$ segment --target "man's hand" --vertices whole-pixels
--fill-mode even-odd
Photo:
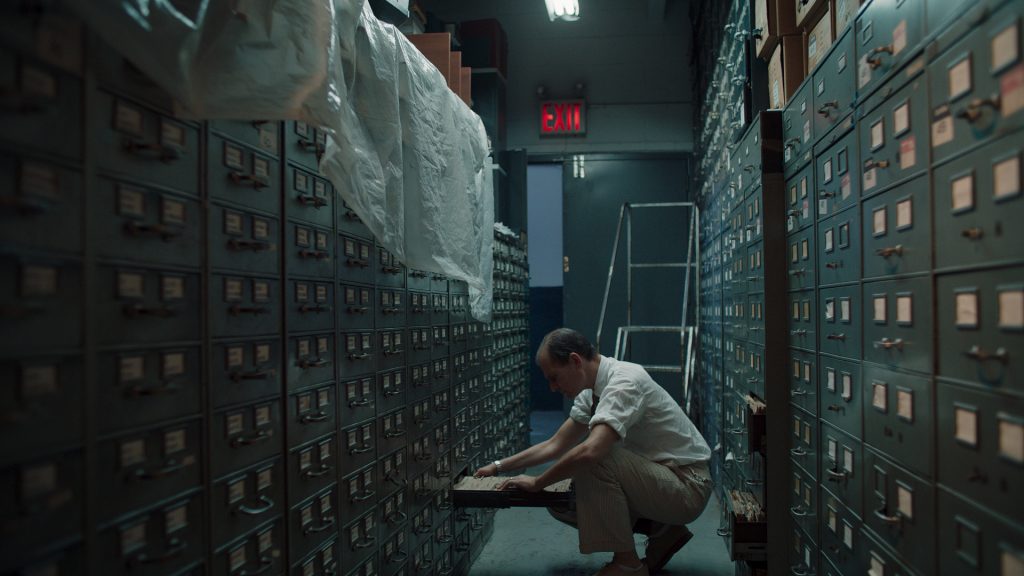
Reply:
[[[526,475],[520,475],[509,479],[496,487],[496,490],[520,490],[528,492],[538,492],[544,488],[538,485],[535,477]]]
[[[497,467],[493,463],[482,467],[477,470],[474,474],[474,478],[482,478],[487,477],[496,476],[498,472]]]

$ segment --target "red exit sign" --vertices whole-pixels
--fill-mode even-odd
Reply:
[[[540,136],[555,136],[582,135],[586,134],[586,104],[584,100],[573,100],[569,101],[545,101],[540,104]]]

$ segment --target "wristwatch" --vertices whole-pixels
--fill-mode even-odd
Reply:
[[[501,473],[501,463],[500,459],[494,461],[493,464],[495,467],[497,472]]]

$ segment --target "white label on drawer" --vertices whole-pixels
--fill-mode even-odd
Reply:
[[[328,236],[326,232],[316,231],[315,236],[315,242],[317,250],[326,250],[328,246]]]
[[[1024,557],[1020,552],[1010,549],[1003,549],[1001,552],[1001,569],[1000,576],[1024,576]]]
[[[811,137],[811,124],[809,120],[805,120],[803,127],[803,140],[805,143],[809,141]]]
[[[309,180],[308,176],[304,173],[299,171],[295,171],[294,182],[294,190],[302,192],[307,191],[309,187]]]
[[[841,198],[845,200],[850,196],[851,192],[851,179],[849,173],[842,175],[840,182],[840,192]]]
[[[308,505],[300,511],[300,522],[302,526],[304,526],[312,523],[313,519],[312,505]]]
[[[266,468],[257,472],[257,491],[261,491],[265,490],[271,486],[273,481],[273,468]]]
[[[165,535],[171,534],[185,528],[188,524],[187,505],[182,504],[165,512]]]
[[[907,197],[906,199],[899,201],[896,206],[896,223],[897,229],[903,229],[912,226],[913,222],[912,199]]]
[[[887,412],[887,384],[883,382],[876,382],[878,381],[872,383],[872,406],[882,412]]]
[[[805,423],[803,427],[803,442],[809,445],[812,441],[812,431],[810,425]]]
[[[243,230],[243,222],[242,215],[238,213],[228,211],[224,211],[224,233],[230,235],[241,235]]]
[[[951,67],[948,72],[948,97],[951,102],[958,97],[971,91],[972,86],[971,67],[971,57],[969,53],[968,55]]]
[[[845,522],[843,524],[843,542],[845,546],[849,549],[853,550],[853,530],[851,526]]]
[[[269,164],[267,160],[263,158],[259,157],[254,157],[253,168],[253,175],[260,178],[265,178],[269,177]]]
[[[122,468],[133,466],[144,462],[146,458],[145,449],[145,443],[144,439],[135,439],[133,440],[123,441],[120,446],[120,464]]]
[[[122,102],[118,101],[115,106],[114,121],[114,126],[116,130],[138,136],[142,136],[143,130],[143,116],[141,111]]]
[[[991,41],[991,65],[990,70],[994,72],[998,71],[1015,62],[1019,57],[1018,49],[1019,41],[1019,19],[993,37]]]
[[[57,389],[57,367],[54,365],[33,365],[22,367],[20,392],[23,399],[34,398],[50,394],[55,393]]]
[[[144,294],[144,278],[142,274],[130,272],[118,272],[118,286],[117,293],[120,298],[142,298]]]
[[[854,468],[854,454],[849,448],[843,447],[843,468],[847,473],[852,473]]]
[[[852,397],[852,376],[848,373],[842,373],[841,378],[841,396],[844,400],[849,401]]]
[[[885,569],[885,564],[883,561],[872,554],[870,560],[870,567],[868,571],[868,576],[886,576]]]
[[[277,132],[270,125],[260,125],[258,129],[258,136],[259,146],[271,152],[277,153]]]
[[[161,280],[161,297],[163,301],[178,300],[185,298],[185,279],[180,276],[163,276]]]
[[[311,394],[307,393],[298,396],[297,401],[297,408],[299,413],[303,413],[307,412],[311,409],[312,405],[312,399]]]
[[[239,279],[233,279],[229,278],[224,280],[224,300],[227,302],[231,302],[240,301],[242,298],[242,281]]]
[[[887,297],[884,295],[876,295],[873,299],[873,319],[875,323],[882,324],[886,323],[887,319]]]
[[[1021,192],[1021,168],[1019,155],[1015,155],[995,164],[993,168],[994,189],[993,193],[996,200],[1019,195]]]
[[[1024,108],[1024,64],[1021,64],[1004,73],[1000,81],[1001,103],[1001,113],[1003,117],[1009,117]]]
[[[977,294],[974,292],[958,292],[955,297],[955,309],[956,326],[964,328],[976,328],[978,325],[978,307]]]
[[[37,96],[51,99],[57,97],[57,82],[54,76],[43,70],[23,63],[22,65],[20,82],[22,90],[26,95]]]
[[[253,217],[253,239],[263,240],[269,238],[269,222],[265,219]]]
[[[893,50],[893,56],[898,55],[906,47],[907,41],[907,24],[906,20],[901,20],[899,24],[894,28],[892,34],[893,42],[892,46]]]
[[[999,327],[1006,329],[1024,329],[1024,290],[1018,289],[1000,290],[998,294],[999,315]]]
[[[1020,420],[1014,420],[1005,419],[1000,415],[998,427],[998,448],[1000,456],[1008,459],[1018,464],[1024,464],[1024,427]]]
[[[186,440],[187,438],[185,429],[180,429],[171,431],[165,433],[164,438],[164,455],[167,456],[181,452],[185,450],[187,444]]]
[[[226,424],[226,435],[229,437],[235,436],[243,432],[244,428],[244,416],[242,412],[237,412],[227,415],[225,420]]]
[[[877,237],[884,236],[887,232],[887,207],[883,205],[875,209],[872,214],[873,216],[872,220],[873,224],[872,226],[873,236]]]
[[[245,488],[246,482],[245,478],[242,478],[230,483],[227,487],[227,499],[229,503],[234,503],[244,499],[246,490]]]
[[[324,354],[328,353],[329,344],[329,340],[327,336],[317,337],[317,348],[318,354]]]
[[[897,322],[901,324],[912,324],[913,320],[913,299],[911,295],[901,295],[896,298],[897,304]]]
[[[326,285],[320,284],[315,285],[315,300],[318,302],[326,302],[328,298],[327,295],[328,290]]]
[[[368,244],[360,244],[359,249],[360,259],[365,260],[369,260],[369,253],[370,249]]]
[[[946,144],[950,142],[954,139],[954,124],[952,115],[947,110],[942,116],[933,120],[932,127],[932,147],[935,148]]]
[[[161,223],[180,226],[185,224],[186,214],[185,204],[180,201],[164,197],[161,202]]]
[[[824,248],[826,252],[831,252],[834,248],[834,230],[830,228],[831,229],[826,230],[824,236],[825,242],[825,246]]]
[[[234,572],[241,570],[246,564],[246,543],[240,545],[229,552],[229,571]]]
[[[870,190],[877,185],[877,173],[876,168],[872,167],[864,171],[863,178],[863,187],[865,191]]]
[[[310,232],[308,229],[301,227],[296,227],[296,240],[295,238],[296,245],[306,247],[310,245],[310,241],[309,236]]]
[[[828,527],[831,531],[836,532],[837,528],[837,514],[835,510],[829,507],[827,514],[828,520]]]
[[[144,356],[126,356],[119,359],[119,382],[122,383],[137,381],[142,379],[144,375]]]
[[[20,487],[19,494],[22,501],[28,501],[53,492],[57,486],[57,470],[55,463],[46,463],[21,469],[20,477]]]
[[[253,280],[253,300],[257,302],[265,302],[270,300],[270,287],[268,282],[265,281]]]
[[[897,484],[897,511],[908,519],[913,519],[914,515],[913,492],[903,485]]]
[[[118,185],[118,214],[123,216],[138,217],[144,217],[145,213],[145,195],[142,189],[124,185]]]
[[[301,339],[297,341],[297,357],[303,358],[309,356],[311,348],[309,339]]]
[[[910,121],[909,102],[905,102],[893,110],[893,132],[894,136],[898,136],[907,131],[910,126]]]
[[[954,430],[954,435],[956,440],[970,446],[977,446],[977,413],[975,410],[962,407],[955,407]]]
[[[270,424],[271,420],[271,410],[270,405],[263,405],[255,408],[254,419],[256,427],[261,427]]]
[[[309,297],[309,285],[305,283],[296,283],[296,301],[302,302],[308,301]]]
[[[166,119],[161,121],[161,133],[160,140],[162,144],[180,148],[184,148],[186,144],[186,137],[184,129],[179,125]]]
[[[270,344],[258,344],[255,348],[255,364],[260,365],[266,363],[270,361]]]
[[[829,458],[833,461],[838,461],[838,444],[835,439],[829,438],[827,442],[827,454]]]
[[[847,53],[842,53],[837,60],[837,74],[843,72],[847,66]]]
[[[38,265],[23,265],[20,269],[20,295],[25,297],[50,296],[57,293],[57,268],[52,266]]]
[[[261,555],[271,550],[273,546],[273,529],[271,528],[261,532],[258,536],[258,550]]]
[[[972,208],[974,205],[974,177],[973,172],[962,176],[954,180],[951,185],[951,204],[953,212],[958,212]]]
[[[844,322],[849,322],[851,318],[851,301],[847,298],[841,298],[840,301],[840,320]]]
[[[363,334],[361,339],[362,349],[364,350],[368,350],[372,349],[372,338],[370,334]]]
[[[225,142],[224,147],[224,164],[229,167],[239,169],[243,168],[243,150]]]
[[[824,162],[822,166],[823,170],[823,183],[828,183],[832,181],[833,177],[833,163],[831,158]]]
[[[913,396],[913,392],[909,390],[897,389],[897,415],[904,420],[912,422],[914,419]]]
[[[911,168],[916,164],[916,139],[914,135],[911,135],[900,142],[900,168],[904,170]]]
[[[863,55],[858,62],[858,88],[862,88],[870,82],[872,77],[872,70],[871,66],[868,62],[868,55]]]
[[[324,198],[327,197],[327,193],[326,184],[324,181],[318,179],[314,181],[314,194],[315,196]]]
[[[870,134],[870,146],[871,150],[875,150],[884,146],[885,142],[884,117],[880,119],[871,125]]]
[[[828,368],[826,371],[826,385],[828,391],[833,392],[836,390],[836,377],[834,369]]]
[[[127,555],[146,546],[146,521],[144,520],[131,526],[122,528],[120,537],[121,555]]]
[[[331,495],[332,494],[328,493],[321,496],[319,500],[320,504],[320,510],[321,514],[325,514],[331,511],[332,505]]]

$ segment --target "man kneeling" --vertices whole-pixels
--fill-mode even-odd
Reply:
[[[713,489],[707,465],[711,452],[703,437],[670,395],[639,365],[600,356],[581,333],[563,327],[546,335],[535,357],[551,388],[574,401],[570,416],[551,438],[509,457],[478,469],[476,477],[493,476],[508,470],[522,469],[558,459],[554,464],[538,477],[522,475],[511,478],[498,488],[535,492],[569,477],[575,484],[577,509],[575,514],[552,510],[554,517],[578,526],[581,553],[614,552],[613,559],[596,576],[628,575],[641,576],[661,570],[671,557],[693,536],[686,526],[701,514]],[[633,539],[633,526],[640,517],[653,522],[643,563],[636,552]]]

